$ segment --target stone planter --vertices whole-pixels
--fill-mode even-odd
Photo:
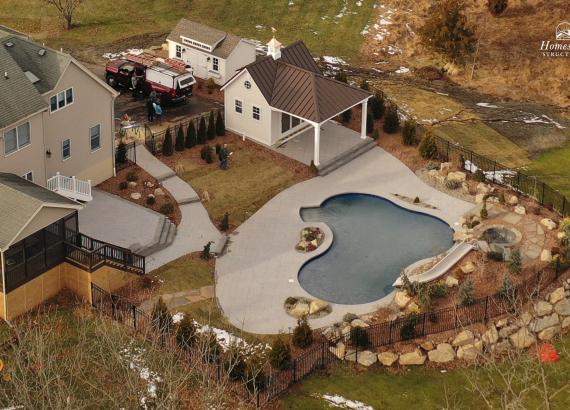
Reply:
[[[300,252],[306,253],[311,252],[317,249],[323,242],[325,237],[324,232],[320,228],[316,227],[306,227],[301,232],[301,239],[296,246],[296,250]]]

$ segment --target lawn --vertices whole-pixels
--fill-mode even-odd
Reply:
[[[558,190],[570,200],[570,142],[567,142],[564,147],[550,150],[546,152],[533,161],[528,167],[529,173],[538,176],[553,188]],[[570,131],[568,132],[568,137],[570,141]]]
[[[160,294],[168,294],[191,289],[197,289],[205,286],[214,285],[214,260],[207,261],[200,258],[198,253],[188,255],[184,256],[169,263],[152,272],[151,275],[160,281]]]
[[[277,28],[278,37],[285,45],[302,38],[315,54],[332,55],[352,59],[357,57],[364,38],[360,33],[372,18],[374,1],[364,0],[359,8],[355,1],[341,0],[295,0],[291,6],[287,0],[141,0],[135,2],[127,0],[85,0],[76,13],[76,28],[67,32],[55,9],[47,6],[42,0],[3,0],[0,4],[0,22],[30,33],[33,37],[42,40],[55,47],[62,47],[76,51],[86,47],[98,47],[108,45],[112,48],[117,41],[126,46],[125,39],[140,36],[132,41],[131,47],[139,46],[160,34],[167,34],[182,16],[249,38],[257,39],[266,42],[271,38],[271,27]]]
[[[403,371],[390,371],[377,367],[364,372],[345,365],[338,365],[327,375],[317,375],[309,377],[295,388],[290,396],[283,400],[284,408],[292,410],[306,410],[331,409],[330,405],[320,397],[324,394],[339,395],[351,400],[357,400],[378,410],[405,410],[412,408],[420,410],[449,409],[504,408],[500,402],[501,395],[505,393],[505,384],[495,371],[486,371],[479,368],[456,369],[445,372],[436,369],[414,368]],[[567,375],[570,370],[570,335],[558,344],[562,359],[557,363],[544,365],[545,379],[550,395],[560,389],[552,400],[550,409],[567,409],[570,405],[570,392]],[[521,397],[521,401],[513,408],[528,409],[541,408],[540,388],[528,386],[534,383],[540,383],[538,376],[528,378],[534,382],[517,384],[527,374],[539,375],[540,369],[536,360],[526,356],[519,362],[526,365],[517,365],[507,368],[514,381],[514,391],[521,391],[523,384],[530,388]],[[470,388],[472,380],[483,389],[492,406],[486,406],[482,398]],[[502,364],[499,368],[505,374],[506,366]]]

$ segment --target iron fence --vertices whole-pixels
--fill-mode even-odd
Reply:
[[[130,166],[137,163],[136,148],[136,141],[125,144],[125,153],[121,155],[119,145],[115,146],[115,171],[117,172]]]
[[[460,163],[463,168],[470,173],[474,173],[481,169],[486,180],[495,183],[508,187],[522,194],[535,199],[542,205],[554,210],[564,217],[570,215],[570,200],[562,194],[535,176],[528,175],[523,172],[505,166],[484,156],[478,154],[446,139],[436,136],[435,137],[439,158],[447,162],[453,162]]]

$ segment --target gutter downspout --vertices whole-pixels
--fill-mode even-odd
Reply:
[[[9,323],[7,317],[8,319],[7,304],[6,282],[5,272],[4,253],[5,252],[1,251],[0,252],[0,260],[2,276],[2,292],[4,296],[3,305],[4,303],[4,316],[5,316],[4,320]]]
[[[112,97],[111,104],[111,142],[112,158],[113,176],[116,176],[116,167],[115,160],[116,162],[115,153],[115,149],[116,151],[115,145],[116,141],[115,128],[114,109],[115,97]],[[136,141],[134,145],[135,145],[134,149],[136,149],[136,143]]]

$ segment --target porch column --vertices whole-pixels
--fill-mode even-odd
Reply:
[[[366,99],[362,104],[361,125],[361,139],[366,139],[367,135],[366,134],[367,111],[368,99]]]
[[[314,129],[314,159],[313,161],[315,166],[319,166],[320,164],[320,124],[315,124]]]

